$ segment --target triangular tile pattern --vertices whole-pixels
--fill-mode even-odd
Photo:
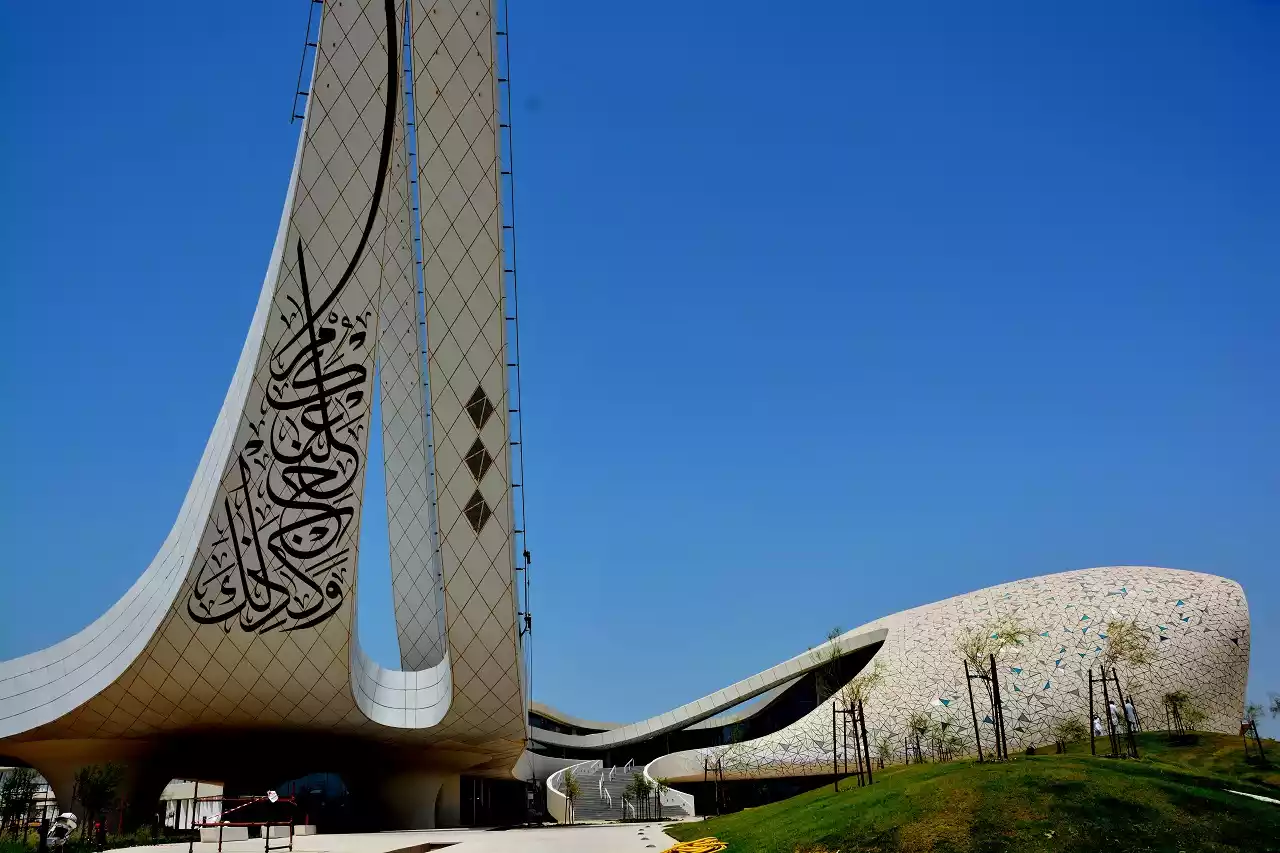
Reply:
[[[516,625],[504,319],[504,301],[493,12],[490,0],[414,0],[411,16],[423,250],[431,421],[450,657],[454,667],[454,706],[444,726],[464,735],[497,730],[513,740],[523,738],[525,726],[520,648]],[[470,464],[477,441],[491,460],[479,478]]]
[[[872,750],[883,739],[888,763],[903,761],[906,720],[919,711],[962,737],[964,753],[976,753],[963,668],[954,647],[961,634],[1003,616],[1013,616],[1032,632],[1032,639],[1000,660],[1002,696],[1010,752],[1052,744],[1052,727],[1067,717],[1088,721],[1088,668],[1096,670],[1106,644],[1105,632],[1108,622],[1133,619],[1149,636],[1157,662],[1134,672],[1119,671],[1122,684],[1131,696],[1145,728],[1164,728],[1163,694],[1184,689],[1207,715],[1204,727],[1215,732],[1237,733],[1243,706],[1249,659],[1250,629],[1247,605],[1240,585],[1225,578],[1193,572],[1147,567],[1102,567],[1018,581],[895,614],[856,629],[888,628],[889,636],[877,657],[887,669],[886,679],[865,704]],[[791,726],[759,739],[708,751],[720,756],[727,776],[785,776],[829,773],[832,747],[830,700]],[[993,744],[989,702],[975,684],[979,725],[987,749]],[[1095,700],[1100,713],[1102,704],[1100,691]]]

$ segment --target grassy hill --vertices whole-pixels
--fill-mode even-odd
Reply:
[[[941,851],[947,853],[1000,851],[1074,853],[1199,852],[1280,851],[1280,806],[1226,792],[1230,788],[1280,799],[1280,744],[1265,741],[1275,766],[1263,769],[1244,762],[1240,738],[1201,734],[1193,744],[1174,746],[1161,733],[1141,736],[1141,760],[1114,760],[1090,756],[1087,743],[1072,746],[1066,755],[1017,756],[1005,764],[979,764],[972,761],[893,767],[876,774],[876,785],[859,789],[855,781],[843,783],[839,794],[829,786],[781,802],[719,818],[668,827],[669,834],[683,841],[712,834],[729,844],[729,853],[850,853],[857,851]]]

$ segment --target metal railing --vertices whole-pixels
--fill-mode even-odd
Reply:
[[[637,799],[625,796],[620,799],[619,814],[619,819],[623,821],[632,820],[662,820],[663,810],[663,804],[658,796],[648,796]]]
[[[261,827],[264,844],[264,853],[274,850],[293,850],[294,826],[294,817],[291,810],[287,820],[226,820],[227,816],[233,813],[252,806],[264,804],[271,806],[285,804],[290,807],[297,806],[294,797],[277,797],[273,791],[265,795],[253,797],[227,797],[219,795],[197,798],[196,802],[216,802],[222,805],[222,810],[216,819],[193,822],[193,829],[200,830],[218,827],[218,853],[222,853],[224,838],[224,829],[228,827]],[[288,839],[286,844],[271,845],[272,827],[283,827],[288,826]],[[193,853],[194,837],[189,840],[188,853]],[[230,808],[226,808],[226,803],[239,803]]]
[[[696,813],[694,797],[688,793],[669,787],[660,786],[650,773],[649,768],[653,762],[644,767],[644,778],[658,793],[660,804],[659,814],[662,808],[667,806],[683,810],[687,816],[694,816]]]
[[[556,771],[548,777],[546,787],[547,812],[559,823],[566,823],[572,816],[572,810],[567,801],[562,786],[564,775],[567,771],[572,771],[575,775],[592,773],[603,770],[602,761],[597,759],[574,764]]]

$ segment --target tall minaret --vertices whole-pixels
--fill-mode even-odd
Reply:
[[[418,189],[420,199],[431,450],[434,461],[439,564],[444,580],[443,603],[459,714],[472,707],[505,716],[521,706],[522,674],[516,619],[507,377],[504,332],[503,233],[493,0],[412,0],[410,15]],[[403,658],[406,670],[432,661]],[[418,620],[430,632],[431,621]]]

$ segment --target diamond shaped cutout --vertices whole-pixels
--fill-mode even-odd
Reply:
[[[495,407],[484,392],[481,386],[477,386],[476,390],[465,405],[466,410],[477,430],[481,429],[495,412]]]
[[[492,510],[485,501],[480,491],[476,489],[462,512],[472,526],[477,535],[492,515]]]
[[[494,461],[478,437],[465,454],[464,461],[476,481],[479,482],[493,465]]]

